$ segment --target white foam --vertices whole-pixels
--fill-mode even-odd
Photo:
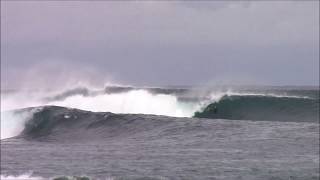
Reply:
[[[32,116],[32,112],[15,113],[11,112],[1,112],[1,139],[4,139],[16,136],[17,135],[24,129],[24,125],[27,120]]]
[[[123,93],[111,94],[104,94],[92,97],[88,96],[77,95],[69,97],[61,101],[50,102],[48,105],[55,105],[75,108],[97,112],[100,111],[107,111],[115,113],[137,113],[146,114],[165,115],[179,117],[191,117],[195,111],[199,109],[199,103],[190,103],[182,102],[178,101],[177,97],[172,95],[158,94],[152,94],[145,90],[133,90],[128,92]]]
[[[45,178],[37,176],[32,176],[32,174],[33,173],[29,172],[21,175],[13,176],[15,175],[1,175],[0,178],[2,180],[44,180]]]

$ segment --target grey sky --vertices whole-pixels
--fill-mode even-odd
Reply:
[[[89,82],[95,84],[109,82],[138,85],[196,85],[209,83],[288,85],[317,85],[319,81],[319,1],[308,1],[292,2],[288,1],[240,2],[200,2],[138,1],[132,2],[90,1],[71,1],[67,2],[55,1],[38,2],[36,1],[18,2],[1,1],[1,85],[6,88],[26,86],[59,86],[79,82]]]

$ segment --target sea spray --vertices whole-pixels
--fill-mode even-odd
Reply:
[[[28,108],[16,110],[4,111],[1,112],[1,139],[5,139],[13,137],[18,135],[24,130],[25,126],[26,123],[33,118],[33,114],[42,110],[42,107],[38,107],[34,108]]]

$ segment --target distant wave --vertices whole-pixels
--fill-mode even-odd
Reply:
[[[211,103],[205,107],[201,110],[195,113],[195,117],[218,119],[224,119],[247,120],[261,120],[284,121],[307,122],[319,122],[319,99],[314,99],[306,97],[292,96],[269,95],[261,94],[233,94],[231,95],[225,95],[218,101]]]

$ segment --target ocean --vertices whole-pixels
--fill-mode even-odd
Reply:
[[[268,180],[319,179],[319,89],[315,87],[200,87],[140,87],[108,86],[102,89],[85,87],[80,87],[57,91],[24,90],[26,91],[7,90],[1,92],[1,179],[103,179],[219,179]]]

